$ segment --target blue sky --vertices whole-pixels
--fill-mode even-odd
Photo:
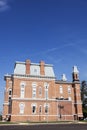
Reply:
[[[4,76],[6,73],[11,74],[13,73],[14,65],[15,61],[25,61],[26,59],[30,59],[32,63],[33,62],[37,63],[41,60],[43,60],[48,64],[53,64],[55,72],[57,79],[61,79],[61,74],[65,73],[68,80],[72,81],[72,66],[77,65],[80,72],[80,80],[87,80],[87,0],[0,0],[0,110],[2,110],[3,96],[4,89],[5,87]]]

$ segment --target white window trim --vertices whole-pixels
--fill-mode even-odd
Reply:
[[[42,105],[39,105],[39,114],[42,114]],[[40,113],[40,109],[41,107],[41,111]]]
[[[22,103],[19,103],[20,112],[18,113],[23,114],[24,114],[24,112],[25,104],[21,102]],[[22,104],[23,106],[21,106]],[[22,109],[20,108],[22,107]]]
[[[63,87],[61,85],[59,88],[60,94],[63,94]]]
[[[40,85],[39,90],[38,92],[40,97],[42,94],[42,87]]]
[[[37,84],[36,83],[32,83],[32,93],[32,98],[36,98],[36,93]],[[35,96],[33,96],[34,95],[35,93]]]
[[[45,114],[47,114],[49,113],[49,105],[50,104],[46,103],[44,105],[44,110]],[[45,111],[46,105],[48,108],[48,112],[46,113]]]
[[[44,84],[45,90],[45,96],[44,94],[46,100],[47,99],[49,98],[48,89],[49,87],[49,83],[45,82]]]
[[[68,86],[68,94],[71,94],[71,86]]]
[[[35,112],[33,113],[33,111],[32,111],[32,114],[35,114],[36,114],[37,103],[36,105],[36,103],[32,103],[31,106],[32,110],[34,109],[33,108],[34,105],[35,107]]]
[[[20,85],[20,98],[24,98],[25,96],[25,86],[26,86],[25,82],[21,82]]]
[[[12,88],[10,88],[9,87],[8,92],[9,97],[13,96],[12,95]],[[11,92],[11,94],[9,94],[10,90]]]

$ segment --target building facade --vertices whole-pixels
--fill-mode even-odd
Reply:
[[[42,61],[39,63],[31,63],[30,59],[25,61],[26,62],[16,62],[14,68],[14,73],[10,75],[5,75],[4,78],[6,82],[5,92],[4,95],[3,114],[3,119],[5,119],[13,122],[18,121],[27,121],[31,122],[38,121],[44,121],[46,122],[51,121],[55,121],[66,120],[64,121],[71,120],[75,120],[79,119],[83,117],[82,110],[82,106],[80,90],[79,72],[76,66],[73,67],[72,78],[72,82],[68,82],[64,73],[61,80],[57,80],[54,73],[53,66],[54,65],[46,64]]]

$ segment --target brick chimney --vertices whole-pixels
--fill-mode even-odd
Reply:
[[[31,62],[28,58],[25,63],[26,67],[26,74],[30,74],[30,64]]]
[[[40,61],[40,75],[45,75],[45,69],[44,71],[45,67],[44,69],[45,64],[44,61]]]

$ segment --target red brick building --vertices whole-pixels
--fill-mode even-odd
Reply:
[[[49,64],[45,64],[42,60],[40,63],[31,63],[29,59],[24,62],[16,62],[14,68],[14,73],[10,75],[5,75],[4,78],[6,82],[4,97],[3,114],[3,118],[8,119],[13,122],[14,121],[31,121],[29,122],[36,121],[50,121],[69,120],[76,120],[82,117],[83,117],[82,110],[82,106],[80,90],[79,72],[76,66],[73,67],[72,78],[72,82],[68,82],[64,73],[61,80],[56,80],[55,74],[54,73],[53,66]]]

